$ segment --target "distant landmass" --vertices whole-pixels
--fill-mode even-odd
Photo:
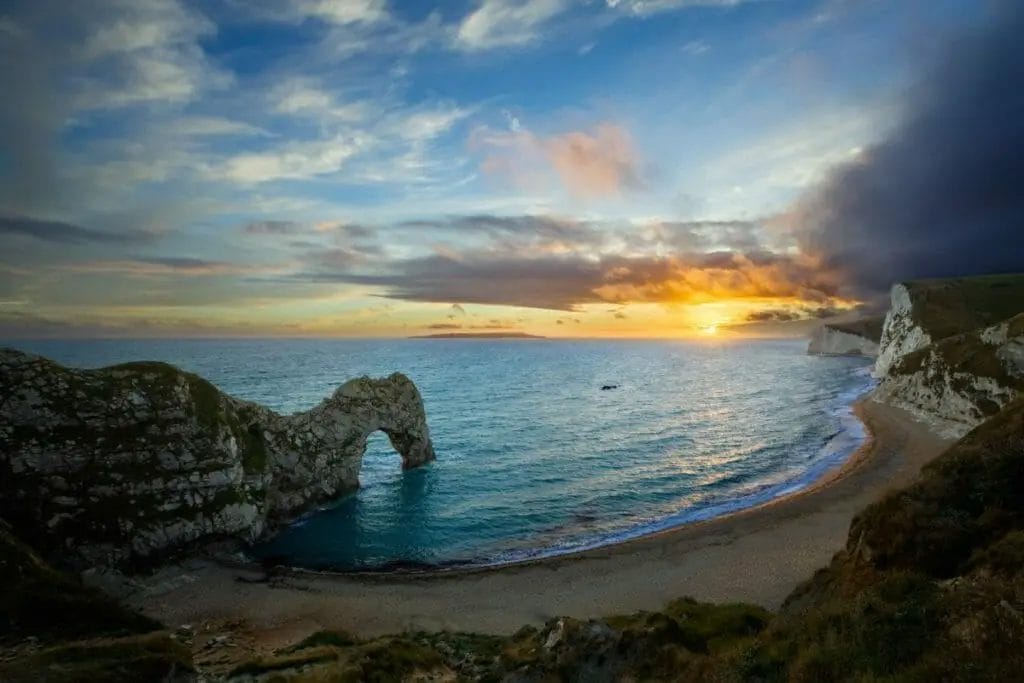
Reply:
[[[521,332],[483,332],[479,333],[461,332],[453,332],[451,333],[441,333],[425,335],[415,335],[408,338],[417,339],[442,339],[465,338],[488,339],[546,339],[546,337],[538,335],[534,335]]]

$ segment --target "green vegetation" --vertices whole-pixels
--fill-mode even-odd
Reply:
[[[1024,311],[1024,274],[913,281],[905,283],[911,298],[916,320],[929,334],[934,341],[959,334],[966,330],[974,330],[992,325]]]
[[[57,571],[47,564],[29,547],[13,536],[6,524],[0,521],[0,584],[4,585],[0,597],[0,639],[30,636],[43,639],[52,639],[118,635],[152,631],[160,628],[159,624],[120,606],[99,591],[85,585],[70,575]]]
[[[275,656],[244,663],[234,668],[228,675],[228,679],[242,680],[258,676],[266,679],[310,683],[316,682],[359,683],[387,683],[406,680],[413,676],[441,672],[450,673],[442,654],[428,642],[432,637],[426,635],[390,637],[381,638],[366,642],[360,642],[343,633],[324,631],[311,636],[298,645],[281,651]]]
[[[49,647],[0,665],[0,680],[11,683],[36,683],[40,681],[51,683],[141,683],[151,681],[193,681],[191,656],[186,648],[172,640],[166,633],[158,632],[146,635],[84,641]]]
[[[178,680],[192,672],[191,655],[168,636],[159,623],[126,609],[96,589],[84,585],[75,578],[51,567],[30,548],[14,537],[6,523],[0,522],[0,625],[0,647],[7,653],[0,665],[0,680],[14,682],[86,683],[93,681],[143,681]]]
[[[1024,390],[1024,376],[1011,371],[999,354],[1002,346],[984,341],[980,329],[970,332],[949,337],[906,355],[889,372],[894,376],[923,373],[919,380],[927,385],[932,385],[937,395],[942,395],[947,382],[958,394],[968,397],[980,412],[979,417],[990,417],[999,412],[1001,406],[982,389],[977,388],[977,380],[982,379],[992,380],[1000,387],[1020,392]],[[1002,322],[1006,325],[1008,338],[1024,336],[1024,314],[1019,314]]]

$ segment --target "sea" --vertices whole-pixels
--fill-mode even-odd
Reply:
[[[252,556],[317,570],[356,571],[414,570],[501,564],[598,547],[752,507],[805,488],[848,459],[865,438],[865,430],[851,411],[851,404],[872,387],[869,361],[857,358],[808,356],[804,340],[657,341],[425,339],[367,340],[266,339],[18,341],[3,342],[74,367],[93,368],[134,360],[161,360],[202,375],[228,393],[286,414],[311,408],[351,377],[402,372],[412,378],[422,393],[437,459],[424,467],[402,472],[399,458],[381,432],[370,436],[362,465],[360,489],[302,517],[268,541],[247,550]]]

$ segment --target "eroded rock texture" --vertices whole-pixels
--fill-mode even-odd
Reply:
[[[960,438],[971,429],[997,413],[1024,390],[1024,313],[992,326],[950,337],[898,357],[878,386],[874,398],[908,410],[933,425],[936,430],[950,437]]]
[[[159,362],[132,363],[95,370],[70,370],[44,358],[0,349],[0,516],[12,522],[23,536],[35,535],[42,545],[62,545],[71,560],[83,565],[126,566],[142,564],[197,543],[230,538],[251,542],[318,503],[355,489],[368,434],[384,430],[408,469],[434,458],[421,397],[413,382],[399,373],[384,379],[357,378],[348,382],[318,406],[306,412],[284,417],[262,406],[228,396],[202,378]]]

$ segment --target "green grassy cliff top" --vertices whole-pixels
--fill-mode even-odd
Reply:
[[[1007,274],[975,277],[909,281],[902,283],[908,290],[917,322],[926,330],[934,341],[967,331],[989,326],[1024,311],[1024,274]]]

